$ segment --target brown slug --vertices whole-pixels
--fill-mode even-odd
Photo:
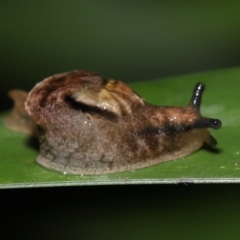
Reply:
[[[95,73],[84,71],[75,71],[68,73],[58,74],[50,77],[37,84],[29,93],[25,102],[25,109],[37,125],[40,148],[40,153],[37,159],[38,163],[46,168],[70,174],[98,174],[118,172],[141,168],[186,156],[198,150],[205,143],[211,147],[215,146],[217,142],[208,132],[207,128],[220,129],[221,121],[217,119],[212,119],[201,116],[200,111],[201,100],[204,89],[204,85],[200,83],[196,84],[190,103],[187,107],[159,107],[147,103],[123,82],[105,78]]]

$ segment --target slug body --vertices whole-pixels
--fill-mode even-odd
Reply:
[[[199,149],[205,143],[212,147],[216,145],[216,141],[208,132],[207,128],[219,129],[222,123],[216,119],[203,118],[199,111],[204,84],[196,84],[190,104],[186,107],[159,107],[147,103],[126,85],[122,82],[104,78],[97,74],[84,71],[77,71],[69,73],[59,74],[48,78],[37,84],[28,95],[25,105],[26,110],[37,125],[40,145],[40,153],[37,159],[38,163],[46,168],[70,174],[98,174],[125,171],[149,166],[188,155]]]

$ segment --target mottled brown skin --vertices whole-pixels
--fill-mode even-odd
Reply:
[[[207,127],[218,129],[221,125],[220,120],[204,118],[200,115],[199,111],[204,84],[197,84],[191,102],[188,107],[158,107],[147,103],[127,86],[123,82],[111,80],[94,73],[83,71],[74,72],[55,75],[37,84],[29,94],[25,103],[26,110],[37,125],[40,145],[40,154],[36,161],[46,168],[70,174],[97,174],[117,172],[147,167],[162,162],[187,156],[200,148],[205,143],[211,146],[215,146],[217,141],[209,134]]]

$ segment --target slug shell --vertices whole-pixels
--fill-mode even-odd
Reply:
[[[123,82],[105,78],[97,74],[85,71],[76,71],[68,73],[58,74],[45,79],[34,87],[28,95],[25,105],[26,110],[37,125],[40,145],[40,153],[37,159],[38,163],[46,168],[70,174],[97,174],[117,172],[141,168],[186,156],[198,150],[205,143],[212,147],[216,145],[216,141],[208,132],[207,128],[219,129],[222,123],[216,119],[203,118],[199,111],[204,85],[199,83],[195,87],[190,104],[186,107],[159,107],[147,103]]]

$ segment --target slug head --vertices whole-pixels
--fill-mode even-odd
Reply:
[[[209,118],[203,117],[200,113],[200,109],[202,98],[203,93],[205,89],[205,85],[201,83],[197,83],[193,91],[192,97],[191,99],[188,107],[190,107],[197,115],[197,119],[194,121],[193,128],[199,128],[197,129],[206,128],[211,128],[216,130],[221,128],[222,124],[220,120],[218,119]],[[209,133],[209,138],[205,140],[207,144],[212,147],[216,146],[217,142]]]

